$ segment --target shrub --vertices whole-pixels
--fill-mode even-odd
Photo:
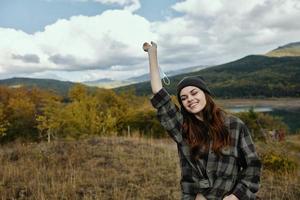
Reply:
[[[261,157],[264,169],[270,170],[274,172],[283,173],[289,172],[288,173],[292,172],[292,173],[296,171],[298,167],[297,163],[293,160],[284,155],[279,154],[274,152],[268,152],[261,155]]]

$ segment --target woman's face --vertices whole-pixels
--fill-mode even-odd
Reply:
[[[188,87],[184,87],[180,92],[180,97],[183,105],[185,109],[189,112],[193,114],[197,114],[203,110],[206,105],[206,100],[205,95],[203,91],[197,87],[193,86],[186,86]]]

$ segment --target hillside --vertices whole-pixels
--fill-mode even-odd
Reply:
[[[37,87],[42,89],[54,91],[63,96],[65,96],[67,95],[70,88],[75,84],[74,82],[64,81],[55,80],[49,79],[45,79],[25,78],[10,78],[12,79],[8,79],[0,80],[0,85],[3,85],[16,88],[17,87]]]
[[[175,94],[176,84],[185,76],[190,75],[188,76],[200,75],[204,78],[215,96],[222,98],[240,98],[263,97],[300,97],[300,57],[270,57],[255,55],[250,55],[238,60],[224,64],[204,69],[196,72],[178,75],[176,76],[170,77],[171,83],[170,85],[166,87],[171,94]],[[117,88],[116,91],[123,91],[132,88],[136,89],[136,95],[151,95],[150,82],[144,82],[138,84]]]
[[[131,77],[127,79],[121,80],[114,80],[109,78],[105,78],[92,81],[86,81],[82,83],[88,86],[93,86],[110,89],[111,88],[115,88],[133,84],[142,82],[147,81],[149,81],[149,74],[142,74],[142,75]],[[206,66],[192,66],[194,67],[189,67],[182,69],[180,69],[164,72],[170,76],[173,76],[184,73],[191,72],[199,71],[199,70],[208,67]]]
[[[46,79],[28,78],[18,77],[16,78],[12,78],[0,80],[0,85],[2,85],[14,88],[21,87],[37,87],[43,89],[54,91],[63,96],[67,96],[69,89],[77,83],[75,82],[55,80],[53,79]],[[81,83],[85,85],[91,90],[95,89],[96,87],[109,89],[111,88],[115,88],[136,83],[139,83],[144,81],[149,80],[149,74],[142,74],[144,75],[129,78],[125,80],[120,81],[107,78],[91,81],[86,81]],[[191,72],[196,71],[207,66],[193,66],[195,67],[184,68],[185,71]],[[169,75],[173,75],[182,74],[183,69],[176,70],[167,72],[165,72]]]
[[[282,46],[278,47],[278,48],[271,51],[266,54],[266,56],[275,57],[293,56],[300,56],[300,42],[294,42],[296,43],[292,43]]]
[[[229,98],[274,97],[300,97],[300,57],[272,57],[255,55],[251,55],[232,62],[191,72],[185,74],[181,70],[181,74],[173,76],[170,74],[171,85],[166,87],[171,94],[175,94],[176,85],[185,75],[201,75],[205,79],[215,96],[222,98]],[[6,85],[10,87],[19,87],[23,86],[30,87],[38,87],[44,89],[55,91],[61,95],[66,96],[70,87],[77,83],[70,82],[47,79],[19,78],[14,78],[10,79],[0,80],[0,85]],[[137,95],[150,95],[151,93],[150,85],[149,81],[139,82],[146,79],[149,75],[148,74],[134,79],[133,77],[129,82],[133,81],[137,83],[113,89],[118,92],[122,91],[126,91],[131,88],[135,90]],[[288,47],[298,46],[298,42],[292,44],[286,46]],[[91,85],[98,83],[92,82]]]

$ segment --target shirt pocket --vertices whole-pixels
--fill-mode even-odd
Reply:
[[[238,168],[237,161],[238,157],[236,149],[233,147],[226,147],[221,150],[221,155],[220,153],[217,165],[216,175],[221,178],[233,178],[237,176],[238,172]]]

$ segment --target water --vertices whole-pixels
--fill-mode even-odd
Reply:
[[[233,107],[227,108],[227,110],[234,113],[245,112],[249,111],[252,107],[246,106],[237,106]],[[273,110],[273,108],[271,107],[264,106],[262,107],[253,107],[254,112],[272,112]]]
[[[295,133],[298,131],[300,131],[300,108],[296,109],[280,109],[274,108],[270,106],[263,106],[255,107],[240,105],[237,106],[225,108],[230,112],[235,113],[242,112],[246,112],[253,108],[255,112],[261,112],[265,113],[282,118],[283,122],[286,123],[289,128],[289,132],[291,133]]]

